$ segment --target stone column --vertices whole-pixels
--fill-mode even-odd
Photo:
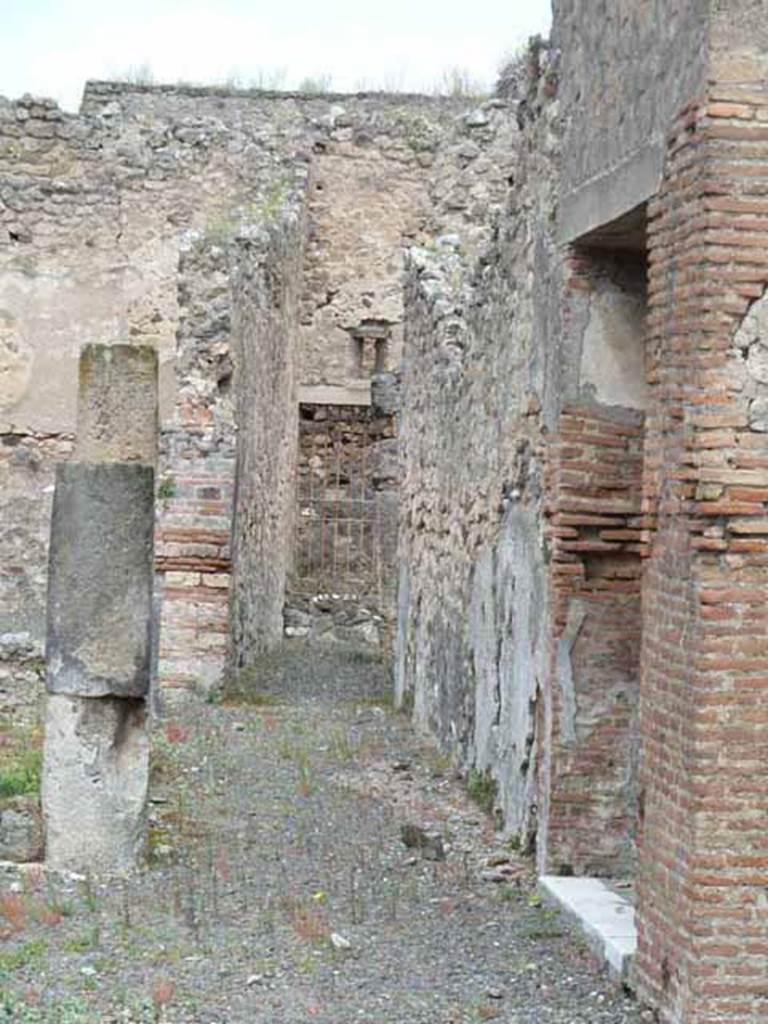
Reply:
[[[150,683],[153,564],[154,480],[157,440],[157,356],[147,347],[91,345],[81,352],[76,445],[72,461],[58,467],[51,532],[47,621],[47,703],[42,795],[46,834],[46,860],[52,867],[78,871],[125,872],[138,864],[145,846],[148,773],[147,697]]]

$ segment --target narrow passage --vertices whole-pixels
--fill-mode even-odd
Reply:
[[[504,844],[485,811],[469,798],[444,757],[415,735],[407,719],[392,709],[384,669],[362,653],[297,647],[266,661],[239,685],[240,693],[216,703],[168,711],[154,733],[150,867],[137,878],[105,887],[88,878],[55,884],[29,871],[17,899],[26,908],[0,948],[3,1005],[0,1020],[54,1024],[163,1021],[190,1024],[346,1024],[468,1024],[491,1020],[512,1024],[627,1024],[648,1019],[625,993],[597,970],[590,954],[558,914],[540,903],[530,860]],[[3,881],[6,901],[14,886],[10,878]]]

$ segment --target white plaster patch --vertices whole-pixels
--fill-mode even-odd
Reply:
[[[0,408],[9,409],[16,405],[26,393],[30,379],[32,360],[32,353],[23,342],[16,329],[15,319],[7,312],[0,310]]]
[[[589,320],[584,334],[580,372],[582,385],[593,388],[595,399],[605,405],[643,409],[646,404],[644,303],[640,297],[621,291],[612,286],[607,286],[594,294],[591,302]]]

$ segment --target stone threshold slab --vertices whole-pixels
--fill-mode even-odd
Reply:
[[[545,900],[558,906],[579,927],[593,951],[606,963],[611,973],[625,983],[629,983],[631,966],[636,947],[636,932],[634,908],[628,899],[610,888],[603,880],[595,878],[540,876],[539,886]]]

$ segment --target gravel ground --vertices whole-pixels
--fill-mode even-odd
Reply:
[[[150,867],[132,878],[105,883],[93,878],[50,878],[38,868],[4,872],[0,897],[0,1021],[58,1024],[167,1021],[194,1024],[353,1024],[468,1024],[495,1019],[503,1024],[630,1024],[648,1019],[625,993],[606,978],[560,916],[540,903],[530,862],[503,845],[489,818],[470,801],[445,760],[390,707],[383,669],[360,654],[298,648],[260,665],[255,696],[251,679],[242,684],[250,699],[177,710],[155,725]],[[412,828],[404,844],[402,826],[412,825],[441,837],[444,850]]]

